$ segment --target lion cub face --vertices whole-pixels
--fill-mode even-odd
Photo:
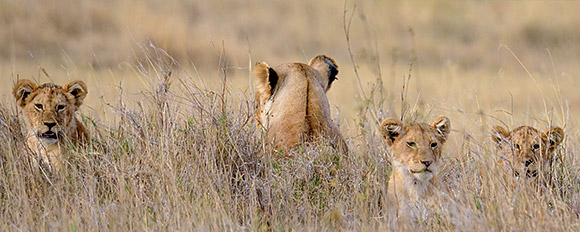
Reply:
[[[546,174],[553,158],[554,149],[562,142],[564,135],[564,131],[559,127],[554,127],[544,132],[528,126],[521,126],[511,131],[511,132],[500,126],[496,126],[492,133],[492,139],[496,145],[497,151],[508,157],[507,162],[513,169],[515,175],[518,176],[525,173],[527,177],[536,177],[541,172]]]
[[[87,89],[85,83],[81,81],[73,81],[61,87],[52,83],[48,83],[38,86],[33,82],[29,80],[20,80],[14,86],[13,93],[18,105],[22,108],[26,118],[26,122],[29,129],[30,136],[35,136],[45,146],[53,144],[62,139],[65,135],[70,136],[76,128],[74,114],[82,103],[87,93]]]
[[[410,177],[421,182],[427,182],[432,180],[438,168],[442,147],[445,142],[450,131],[450,120],[444,116],[440,116],[430,125],[422,123],[403,124],[400,120],[392,118],[385,119],[381,124],[381,132],[391,152],[395,168],[394,172],[403,176]]]

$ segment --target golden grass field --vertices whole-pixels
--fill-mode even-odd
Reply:
[[[341,230],[368,231],[393,229],[383,211],[390,206],[383,204],[391,168],[386,146],[378,130],[378,122],[387,117],[404,117],[406,121],[429,122],[438,115],[448,115],[453,129],[445,147],[439,176],[449,197],[436,208],[426,210],[418,220],[400,230],[457,231],[580,231],[580,162],[579,153],[580,67],[580,1],[351,1],[221,1],[4,1],[0,2],[0,75],[4,83],[0,87],[0,231],[138,231]],[[311,144],[291,151],[296,158],[279,160],[272,149],[266,147],[253,120],[254,90],[251,70],[258,59],[274,66],[289,62],[306,62],[320,53],[334,58],[339,66],[339,75],[328,94],[334,121],[338,123],[351,149],[344,157],[323,144]],[[18,78],[61,84],[78,78],[88,84],[89,93],[79,113],[91,133],[93,146],[86,149],[71,149],[63,173],[45,174],[30,165],[22,131],[24,123],[10,90]],[[502,179],[490,135],[490,127],[501,124],[514,128],[525,123],[543,130],[555,125],[564,128],[566,136],[553,167],[553,186],[535,186],[519,179]]]

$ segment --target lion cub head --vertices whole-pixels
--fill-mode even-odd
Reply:
[[[258,126],[267,132],[267,137],[272,141],[276,147],[285,148],[290,148],[317,137],[325,137],[330,141],[332,146],[346,150],[346,144],[338,128],[331,119],[330,108],[326,93],[337,78],[338,67],[333,59],[324,55],[320,55],[311,59],[308,64],[298,63],[289,63],[273,68],[264,62],[258,62],[254,70],[254,75],[257,79],[256,92],[256,101],[257,105],[255,118]]]
[[[512,167],[515,175],[520,177],[524,172],[527,177],[535,177],[542,172],[546,175],[553,159],[553,153],[556,148],[563,140],[565,133],[560,127],[554,127],[544,132],[528,126],[521,126],[511,131],[511,132],[505,128],[500,126],[495,126],[492,132],[492,139],[496,145],[497,151],[506,156],[508,165]]]
[[[445,142],[450,131],[450,122],[448,118],[444,116],[440,116],[430,125],[422,123],[403,124],[400,120],[392,118],[385,119],[381,124],[381,132],[392,154],[394,165],[399,173],[409,176],[412,176],[419,181],[430,181],[434,176],[437,170],[441,153],[442,147]]]
[[[450,130],[450,120],[444,116],[439,116],[431,125],[420,123],[403,124],[400,120],[393,118],[387,118],[381,123],[380,130],[388,146],[392,156],[393,166],[393,172],[389,181],[388,192],[392,195],[404,196],[407,198],[418,199],[430,194],[432,190],[431,186],[436,183],[435,177],[438,169],[443,145],[446,141]]]
[[[87,92],[87,88],[84,82],[80,81],[73,81],[61,87],[52,83],[48,83],[38,86],[30,80],[20,80],[14,85],[13,94],[19,106],[22,108],[26,118],[27,125],[34,136],[38,137],[41,142],[46,145],[54,144],[65,135],[67,136],[72,134],[76,128],[76,122],[74,114],[82,104]]]
[[[87,94],[87,88],[84,82],[80,81],[72,81],[62,86],[51,83],[46,83],[39,86],[30,80],[20,80],[13,86],[13,94],[18,105],[22,108],[28,130],[27,140],[27,144],[32,150],[43,166],[47,166],[50,170],[54,168],[58,169],[60,165],[60,157],[63,151],[65,141],[69,141],[73,143],[77,143],[88,138],[88,134],[82,124],[77,121],[75,113],[83,103],[83,100]]]

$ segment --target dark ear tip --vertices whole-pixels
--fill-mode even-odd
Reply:
[[[336,69],[338,69],[338,66],[334,59],[328,56],[324,55],[317,55],[317,56],[313,58],[309,61],[309,65],[311,66],[316,62],[320,60],[324,62],[328,65]]]

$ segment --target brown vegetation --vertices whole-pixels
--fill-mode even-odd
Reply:
[[[454,124],[442,152],[438,174],[446,201],[426,211],[404,228],[444,231],[501,230],[545,231],[580,230],[580,182],[578,130],[580,99],[577,74],[580,57],[579,2],[563,1],[403,1],[363,1],[357,2],[313,1],[1,1],[0,6],[0,72],[7,84],[0,86],[3,95],[0,112],[0,231],[39,230],[302,230],[383,230],[391,227],[385,212],[392,207],[385,201],[392,167],[389,154],[379,131],[379,122],[386,117],[403,118],[402,123],[425,122],[434,115],[445,114]],[[273,64],[297,61],[301,63],[318,54],[329,54],[340,67],[340,83],[327,93],[333,118],[349,144],[349,156],[340,156],[327,145],[312,143],[292,150],[294,159],[275,159],[254,123],[254,80],[250,74],[257,57]],[[83,80],[91,89],[78,116],[91,135],[90,147],[73,147],[63,156],[63,174],[42,173],[27,159],[23,120],[10,92],[17,79],[33,79],[38,83]],[[501,157],[490,137],[492,125],[512,127],[524,124],[543,130],[559,125],[567,135],[555,150],[550,185],[531,185],[523,179],[499,177],[503,170],[495,165]]]

